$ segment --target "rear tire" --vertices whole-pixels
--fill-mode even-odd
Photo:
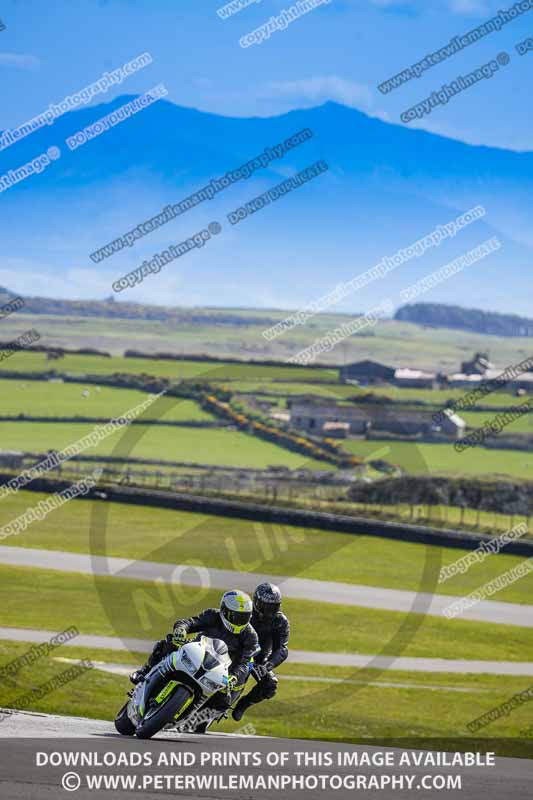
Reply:
[[[114,722],[116,730],[121,734],[127,736],[133,736],[135,732],[135,727],[127,715],[127,710],[128,702],[121,708],[116,717]]]
[[[144,739],[149,739],[159,731],[166,725],[174,721],[175,716],[189,699],[193,693],[190,689],[184,686],[179,686],[171,697],[160,707],[155,710],[150,709],[146,717],[137,727],[135,731],[137,738]]]

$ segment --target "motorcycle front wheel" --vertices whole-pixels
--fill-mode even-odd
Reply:
[[[116,717],[114,722],[116,730],[122,735],[131,736],[135,733],[135,727],[127,715],[128,702],[121,708]]]
[[[137,738],[144,739],[149,739],[159,731],[166,725],[176,720],[176,717],[183,708],[190,703],[192,696],[192,691],[185,686],[180,685],[172,695],[160,706],[153,706],[148,708],[145,716],[142,721],[137,727],[135,731]]]

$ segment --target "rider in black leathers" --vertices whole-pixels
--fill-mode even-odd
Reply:
[[[251,623],[257,633],[259,640],[260,651],[254,658],[254,666],[251,673],[257,682],[253,688],[247,695],[240,698],[232,713],[233,719],[238,722],[249,707],[264,700],[273,698],[276,693],[278,681],[273,670],[286,660],[288,653],[288,644],[290,632],[290,625],[287,617],[280,611],[282,596],[278,587],[269,583],[262,583],[255,589],[253,600],[253,611]]]
[[[174,631],[164,639],[157,642],[145,666],[130,675],[130,680],[135,684],[139,683],[155,665],[185,642],[189,634],[201,633],[211,638],[221,639],[227,644],[232,663],[230,669],[230,682],[231,694],[227,699],[222,695],[216,699],[222,705],[231,705],[242,690],[248,677],[252,658],[259,649],[258,637],[250,622],[252,611],[252,603],[248,595],[239,591],[230,591],[223,595],[220,609],[210,608],[195,616],[179,619],[174,624]]]

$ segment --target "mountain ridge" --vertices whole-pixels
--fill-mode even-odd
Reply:
[[[387,288],[397,301],[401,288],[497,232],[503,248],[477,269],[461,275],[434,290],[435,302],[451,304],[460,296],[487,310],[499,305],[502,311],[533,315],[533,304],[527,293],[527,273],[533,252],[533,235],[529,223],[533,205],[533,154],[464,143],[420,130],[401,127],[333,102],[272,117],[226,117],[175,105],[164,99],[71,152],[63,141],[136,95],[125,95],[103,105],[68,112],[54,123],[0,153],[0,174],[57,145],[63,155],[39,175],[33,176],[1,194],[4,254],[0,280],[22,292],[24,278],[40,293],[59,296],[108,295],[114,277],[124,274],[171,243],[182,240],[215,219],[225,224],[223,234],[200,253],[193,253],[129,292],[132,299],[158,303],[169,297],[174,304],[235,306],[298,308],[420,238],[436,226],[481,203],[487,210],[486,220],[470,227],[436,252],[387,277]],[[313,138],[229,189],[97,266],[88,255],[157,213],[169,203],[177,201],[306,127],[313,131]],[[322,158],[329,164],[328,172],[234,227],[226,222],[227,214],[282,180]],[[385,288],[378,281],[337,308],[346,314],[381,302]],[[504,273],[506,292],[499,290]]]

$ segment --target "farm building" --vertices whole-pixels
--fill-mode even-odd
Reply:
[[[421,370],[415,370],[407,368],[403,368],[395,370],[394,382],[398,387],[409,388],[434,389],[438,388],[439,382],[437,374],[433,372],[425,372]]]
[[[365,434],[369,427],[369,415],[367,411],[354,406],[343,406],[332,404],[326,404],[298,402],[293,402],[290,411],[290,423],[292,427],[318,435],[331,435],[325,431],[331,431],[331,424],[348,423],[350,434]]]
[[[20,470],[23,468],[24,460],[24,453],[20,451],[0,450],[0,466],[10,469]]]
[[[337,438],[345,438],[349,435],[350,431],[350,422],[325,422],[322,427],[322,431],[324,436]]]
[[[472,374],[456,373],[449,376],[448,381],[449,388],[475,389],[481,386],[486,382],[495,381],[501,378],[503,373],[499,370],[489,369],[484,375]],[[503,383],[505,379],[503,376],[501,386],[496,386],[490,390],[496,392],[499,388],[503,391],[512,393],[521,390],[529,393],[533,393],[533,372],[524,372],[509,380]]]
[[[509,390],[514,391],[521,390],[529,393],[533,393],[533,372],[527,372],[515,378],[509,382]]]
[[[381,383],[392,383],[394,378],[395,369],[371,360],[364,360],[340,368],[340,378],[342,382],[355,381],[362,385]]]
[[[466,422],[456,413],[449,409],[443,409],[443,416],[440,425],[442,432],[451,438],[456,439],[461,439],[465,435],[466,427]]]
[[[419,435],[430,435],[436,432],[431,412],[421,411],[401,411],[389,409],[380,405],[348,406],[329,404],[294,402],[291,407],[290,426],[311,434],[329,436],[363,435],[371,430],[408,436]],[[455,414],[445,414],[445,419],[440,426],[442,433],[453,439],[460,438],[465,430],[465,423]]]
[[[484,375],[489,370],[494,369],[494,365],[490,361],[488,355],[483,353],[476,353],[474,357],[471,361],[462,362],[461,367],[461,373],[468,375],[478,374],[479,375]]]

